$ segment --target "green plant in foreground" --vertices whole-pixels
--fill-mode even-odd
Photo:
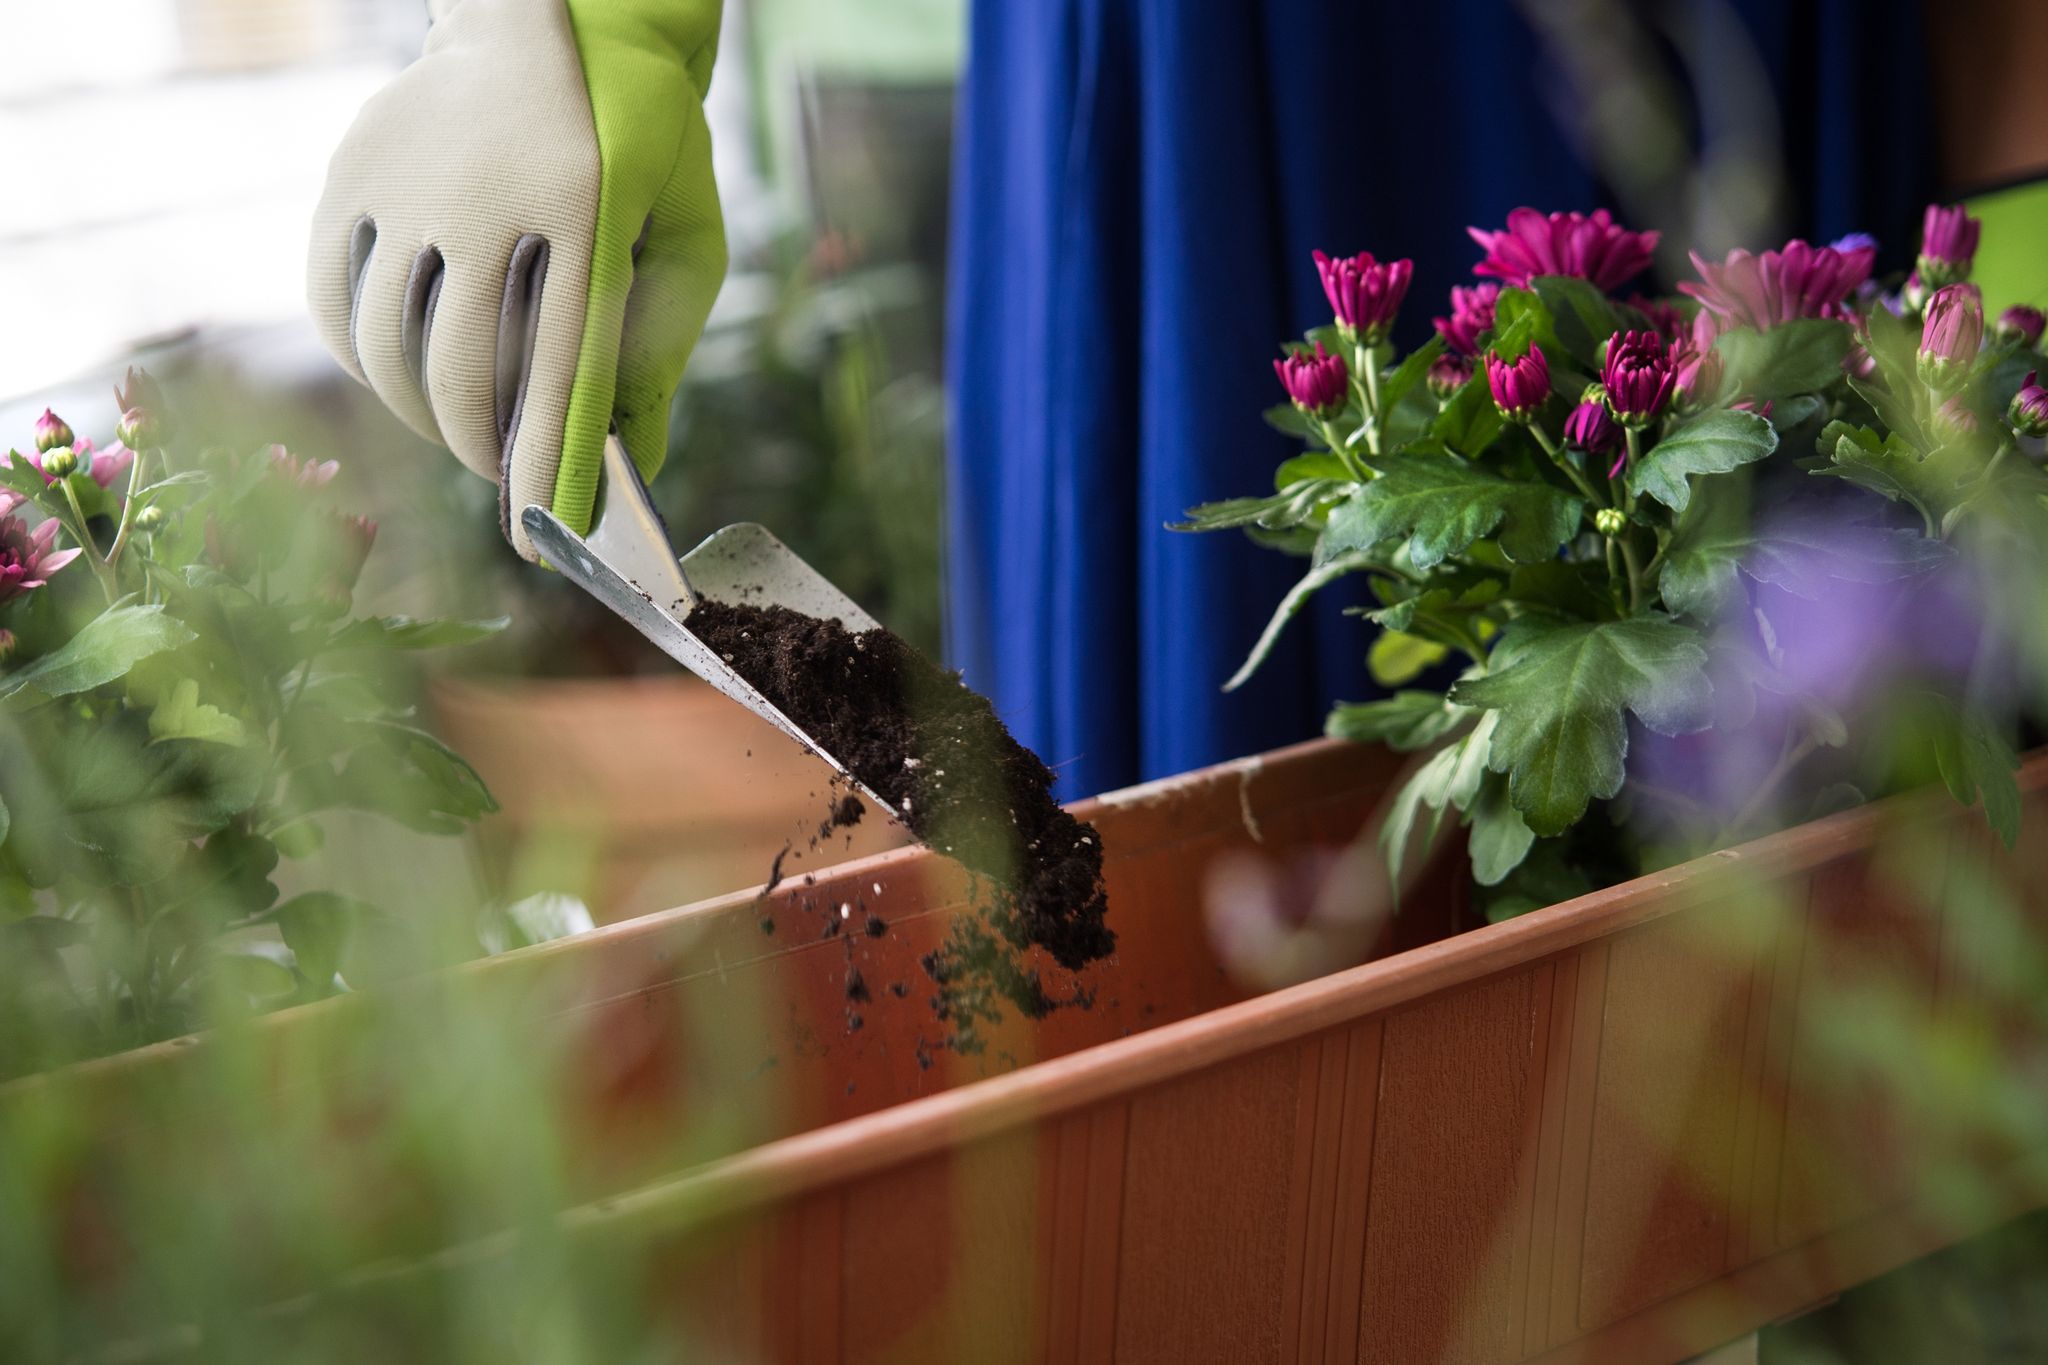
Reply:
[[[327,489],[337,466],[300,460],[278,447],[242,456],[216,450],[182,458],[162,432],[162,399],[146,376],[130,375],[117,444],[97,451],[50,413],[37,426],[34,454],[11,452],[0,470],[0,699],[0,1077],[175,1034],[204,1018],[332,993],[348,940],[383,923],[381,910],[319,890],[281,900],[272,873],[321,847],[325,812],[367,810],[430,833],[456,833],[495,805],[471,767],[416,724],[392,665],[396,653],[478,640],[502,624],[353,616],[350,599],[377,527],[332,506]]]
[[[2026,609],[2047,582],[2037,547],[2048,542],[2048,478],[2023,448],[2036,441],[2038,330],[2014,323],[1988,333],[1954,210],[1930,209],[1928,252],[1940,247],[1944,288],[1883,298],[1868,282],[1876,248],[1863,240],[1701,261],[1681,300],[1617,299],[1615,289],[1649,265],[1656,234],[1628,232],[1603,213],[1542,215],[1522,208],[1499,233],[1476,232],[1492,281],[1457,290],[1430,343],[1400,358],[1384,340],[1408,286],[1408,262],[1316,257],[1336,321],[1291,344],[1274,367],[1291,400],[1266,417],[1308,447],[1279,467],[1273,494],[1201,505],[1177,529],[1236,529],[1309,561],[1228,689],[1257,669],[1291,617],[1330,582],[1362,574],[1378,604],[1354,609],[1377,629],[1368,664],[1383,687],[1443,679],[1331,712],[1329,734],[1425,753],[1390,806],[1380,840],[1397,887],[1416,835],[1461,822],[1490,915],[1507,915],[1935,775],[2012,842],[2019,812],[2011,739],[2028,680],[2039,676]]]

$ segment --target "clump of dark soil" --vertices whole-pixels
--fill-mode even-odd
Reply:
[[[1040,947],[1062,968],[1075,971],[1112,952],[1116,937],[1105,923],[1101,844],[1092,828],[1064,811],[1051,796],[1052,771],[1010,735],[985,699],[886,629],[860,633],[780,607],[703,601],[690,613],[688,627],[865,785],[900,812],[920,841],[953,857],[977,875],[982,914],[956,918],[945,943],[923,960],[936,988],[932,1006],[959,1051],[981,1051],[980,1025],[998,1018],[1004,1001],[1034,1018],[1061,1004],[1088,1004],[1079,992],[1057,1000],[1047,992],[1025,953]],[[836,802],[826,826],[849,825],[861,818],[859,801],[850,795]]]

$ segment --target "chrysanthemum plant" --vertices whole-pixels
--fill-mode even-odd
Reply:
[[[183,453],[163,432],[161,393],[136,372],[116,396],[123,411],[118,442],[97,451],[49,411],[37,424],[32,452],[9,451],[0,466],[0,1031],[0,1076],[176,1033],[218,1008],[252,1007],[330,993],[351,935],[382,919],[371,907],[322,891],[282,900],[271,878],[282,858],[306,857],[323,845],[322,817],[342,809],[377,812],[418,830],[451,834],[494,806],[471,767],[416,724],[392,666],[394,653],[472,641],[501,624],[353,616],[351,597],[377,528],[332,506],[328,485],[337,469],[283,451]]]
[[[1488,914],[1506,915],[1936,774],[2011,842],[2018,820],[2012,705],[2020,646],[2006,616],[2044,583],[2036,547],[2048,543],[2048,481],[2037,465],[2048,394],[2035,380],[2042,314],[2015,307],[1990,330],[1968,270],[1977,228],[1959,209],[1930,208],[1916,271],[1888,296],[1870,279],[1877,249],[1867,238],[1702,261],[1674,299],[1617,293],[1650,266],[1657,234],[1624,230],[1607,215],[1516,213],[1502,232],[1472,231],[1485,255],[1426,345],[1401,357],[1387,343],[1409,284],[1410,262],[1315,256],[1335,321],[1288,345],[1274,368],[1290,400],[1265,416],[1307,448],[1278,467],[1274,493],[1194,507],[1179,530],[1237,529],[1310,561],[1228,688],[1258,669],[1289,620],[1327,584],[1362,574],[1377,605],[1350,607],[1376,629],[1367,662],[1390,696],[1334,708],[1328,733],[1419,753],[1385,820],[1380,842],[1398,887],[1414,841],[1462,822]]]

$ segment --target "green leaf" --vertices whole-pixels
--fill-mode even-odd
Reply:
[[[0,696],[13,710],[36,706],[55,697],[83,692],[119,679],[140,660],[193,641],[195,634],[181,622],[164,614],[162,606],[124,606],[111,608],[81,627],[65,644],[30,665],[0,678]]]
[[[1540,841],[1525,859],[1504,881],[1499,893],[1487,899],[1484,912],[1489,923],[1498,923],[1522,914],[1559,904],[1593,890],[1595,884],[1584,869],[1569,860],[1562,841]]]
[[[1482,367],[1475,370],[1474,376],[1445,402],[1429,429],[1430,436],[1455,452],[1468,457],[1476,457],[1494,442],[1506,425],[1495,404]]]
[[[1307,452],[1292,457],[1282,463],[1276,470],[1274,485],[1276,493],[1284,493],[1294,485],[1306,480],[1320,479],[1344,482],[1356,482],[1352,472],[1336,453],[1324,450]]]
[[[1416,453],[1381,461],[1381,477],[1360,487],[1332,511],[1318,553],[1322,557],[1372,548],[1392,539],[1406,538],[1409,555],[1417,568],[1427,570],[1486,536],[1496,537],[1507,557],[1524,562],[1546,561],[1577,532],[1584,510],[1583,498],[1543,483],[1511,480],[1448,454]]]
[[[1445,659],[1449,652],[1447,645],[1395,630],[1385,630],[1375,639],[1368,652],[1367,662],[1370,675],[1382,686],[1393,687],[1409,681]]]
[[[1484,886],[1496,886],[1525,859],[1535,842],[1535,834],[1513,806],[1509,796],[1509,782],[1498,774],[1489,772],[1470,811],[1471,830],[1468,848],[1472,863],[1474,880]]]
[[[1842,362],[1853,340],[1847,324],[1835,320],[1805,319],[1778,324],[1763,332],[1744,327],[1723,332],[1714,345],[1723,360],[1726,390],[1762,402],[1827,390],[1843,377]]]
[[[1273,648],[1286,624],[1320,588],[1348,573],[1373,566],[1371,558],[1361,552],[1318,563],[1289,590],[1278,606],[1243,664],[1223,686],[1225,692],[1234,691],[1249,679]]]
[[[157,702],[148,721],[152,742],[181,739],[240,745],[247,742],[247,734],[239,720],[211,705],[198,702],[198,682],[190,677],[178,681],[167,695]]]
[[[1945,785],[1958,802],[1968,807],[1981,797],[1986,820],[2009,849],[2016,847],[2021,817],[2021,799],[2015,775],[2021,761],[2002,735],[1976,710],[1959,710],[1950,699],[1930,695],[1930,704],[1926,709],[1936,762]]]
[[[1433,335],[1428,342],[1410,354],[1381,382],[1380,399],[1382,411],[1390,415],[1399,407],[1406,397],[1426,376],[1431,365],[1445,348],[1441,336]]]
[[[1679,426],[1629,466],[1626,478],[1631,494],[1652,496],[1676,512],[1684,512],[1693,494],[1688,476],[1725,473],[1768,456],[1777,446],[1777,436],[1768,421],[1755,413],[1709,409]]]
[[[11,824],[11,816],[4,799],[0,799],[0,843],[4,843]]]
[[[349,622],[332,636],[329,647],[336,650],[380,649],[413,650],[440,648],[473,643],[499,633],[509,624],[509,617],[468,620],[420,620],[402,616],[357,619]]]
[[[274,916],[286,945],[292,950],[298,972],[308,992],[316,996],[330,993],[350,939],[361,920],[378,913],[367,904],[332,892],[306,892],[289,900],[277,908]]]
[[[1183,531],[1212,531],[1236,528],[1284,529],[1302,525],[1322,511],[1326,504],[1343,496],[1354,485],[1351,479],[1319,477],[1300,480],[1270,496],[1235,498],[1204,504],[1188,509],[1185,522],[1168,523],[1168,529]]]
[[[1816,474],[1839,477],[1887,498],[1911,505],[1931,529],[1959,501],[1966,485],[1982,468],[1967,446],[1954,444],[1923,455],[1895,430],[1880,437],[1876,431],[1838,421],[1829,423],[1820,436],[1819,449],[1831,455],[1835,465],[1812,471]]]
[[[1441,693],[1406,689],[1384,699],[1366,703],[1339,703],[1328,716],[1324,733],[1330,737],[1359,742],[1381,742],[1400,752],[1425,748],[1448,735],[1471,717],[1468,709],[1451,705]]]
[[[1395,797],[1378,837],[1397,896],[1417,817],[1424,806],[1435,813],[1426,837],[1433,839],[1446,809],[1467,810],[1476,798],[1485,777],[1490,747],[1497,717],[1491,713],[1483,717],[1470,733],[1440,750],[1423,763]]]
[[[1665,618],[1643,616],[1620,621],[1553,624],[1529,618],[1517,623],[1495,652],[1496,670],[1486,677],[1458,682],[1449,693],[1452,702],[1496,711],[1501,719],[1492,749],[1492,766],[1510,776],[1512,803],[1538,835],[1561,834],[1581,817],[1592,799],[1612,797],[1624,781],[1627,733],[1624,711],[1631,711],[1651,730],[1670,735],[1692,732],[1710,723],[1712,690],[1705,667],[1708,656],[1696,633]]]
[[[1299,438],[1309,438],[1316,435],[1308,417],[1291,402],[1276,405],[1265,410],[1261,415],[1269,426],[1284,434]]]
[[[1587,280],[1568,276],[1540,276],[1531,281],[1530,287],[1543,302],[1552,322],[1554,337],[1562,349],[1588,366],[1595,365],[1598,347],[1624,328],[1625,321],[1604,293]]]

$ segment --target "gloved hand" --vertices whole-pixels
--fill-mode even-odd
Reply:
[[[327,349],[415,430],[446,445],[471,469],[499,481],[504,530],[523,556],[535,557],[517,517],[529,502],[548,506],[575,530],[588,529],[606,430],[614,419],[643,474],[651,477],[664,456],[670,401],[725,272],[725,241],[702,105],[716,51],[721,0],[437,0],[423,55],[366,104],[334,156],[312,234],[308,278],[309,303]]]

